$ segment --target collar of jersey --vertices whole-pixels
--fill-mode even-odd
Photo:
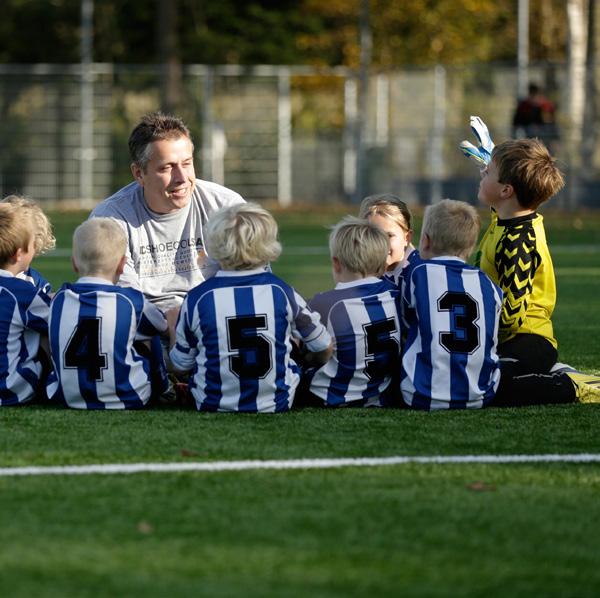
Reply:
[[[109,280],[97,277],[89,276],[84,276],[79,278],[76,282],[76,284],[98,284],[114,286],[113,282]]]
[[[463,263],[467,263],[463,259],[457,256],[453,255],[444,255],[442,256],[435,256],[431,258],[429,258],[429,261],[457,261]]]
[[[250,270],[218,270],[215,275],[217,277],[224,277],[247,276],[260,274],[264,274],[267,270],[265,266],[259,268]]]
[[[338,282],[335,287],[336,290],[345,289],[363,285],[368,284],[380,283],[382,279],[372,276],[363,278],[357,280],[345,282]]]
[[[6,270],[2,269],[0,269],[0,276],[7,277],[13,277],[16,276],[12,273]]]
[[[510,226],[522,223],[523,222],[531,221],[538,215],[536,211],[525,215],[507,219],[498,219],[497,224],[500,226]]]

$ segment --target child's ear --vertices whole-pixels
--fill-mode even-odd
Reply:
[[[427,251],[430,249],[431,245],[431,240],[428,234],[426,233],[421,233],[420,239],[419,246],[420,251]]]
[[[504,199],[511,197],[515,192],[514,193],[514,188],[511,184],[505,183],[501,191],[501,194]]]
[[[335,273],[340,273],[342,269],[341,263],[340,263],[339,259],[335,256],[334,255],[331,259],[332,263],[332,266]]]
[[[79,273],[79,269],[77,265],[73,256],[71,256],[71,261],[72,267],[75,273]]]
[[[22,248],[18,248],[13,255],[9,257],[8,262],[8,263],[12,264],[16,264],[19,260],[24,252]]]
[[[116,272],[117,278],[119,278],[123,272],[127,260],[126,255],[123,255],[117,267]]]

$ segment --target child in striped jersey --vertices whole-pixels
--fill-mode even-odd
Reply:
[[[190,371],[189,388],[199,411],[257,412],[283,412],[291,408],[300,378],[300,368],[292,357],[293,339],[300,341],[309,349],[316,364],[324,363],[331,355],[331,338],[316,313],[312,312],[296,291],[269,271],[267,265],[279,256],[281,247],[277,239],[277,225],[270,213],[257,205],[249,203],[236,205],[220,210],[211,217],[205,230],[205,242],[208,255],[217,261],[221,269],[212,277],[191,290],[182,304],[170,353],[172,364],[182,371]]]
[[[385,269],[390,245],[387,234],[379,227],[365,220],[347,216],[332,229],[329,242],[335,289],[315,295],[308,305],[319,313],[334,341],[334,352],[328,362],[319,368],[306,370],[306,383],[310,394],[304,399],[307,404],[319,404],[331,407],[346,406],[379,406],[391,404],[393,398],[398,396],[398,387],[392,388],[392,380],[399,367],[400,345],[400,326],[398,308],[399,291],[394,283],[381,277]]]
[[[23,217],[18,206],[10,203],[0,203],[0,405],[17,405],[29,402],[37,395],[41,395],[43,387],[43,353],[40,348],[40,342],[48,334],[48,314],[50,299],[44,292],[17,276],[28,269],[35,253],[35,230],[33,221]]]
[[[8,203],[17,206],[21,217],[31,221],[34,231],[34,241],[35,257],[54,249],[56,242],[50,221],[38,204],[20,195],[9,195],[2,199],[2,203]],[[38,271],[30,267],[26,270],[18,274],[17,277],[29,281],[36,287],[42,290],[47,294],[51,294],[51,285]]]
[[[389,236],[389,247],[384,276],[400,287],[402,271],[405,267],[419,260],[419,253],[412,243],[411,213],[406,204],[396,196],[391,194],[380,194],[366,197],[361,203],[358,216],[378,226]]]
[[[479,231],[479,218],[475,209],[466,203],[446,199],[428,207],[425,212],[419,247],[422,261],[410,267],[406,274],[402,291],[403,320],[408,327],[406,342],[402,350],[401,389],[403,399],[409,407],[426,410],[443,409],[478,408],[489,404],[493,399],[500,380],[500,367],[496,351],[502,292],[481,270],[464,263],[475,247]]]
[[[57,292],[52,301],[49,322],[49,339],[54,370],[49,377],[47,388],[49,398],[78,409],[135,409],[144,407],[149,401],[167,390],[167,380],[159,334],[167,333],[167,323],[162,311],[147,301],[139,290],[115,286],[125,264],[126,238],[121,227],[110,218],[96,218],[86,221],[75,230],[73,237],[73,268],[81,277],[74,283],[65,283]]]

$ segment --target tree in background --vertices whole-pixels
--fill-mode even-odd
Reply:
[[[179,0],[175,2],[139,0],[94,0],[94,61],[135,64],[161,62],[167,50],[161,43],[177,48],[178,59],[185,64],[301,64],[357,66],[359,61],[358,18],[360,4],[359,0],[222,0],[210,3],[205,0]],[[514,61],[516,49],[516,0],[371,0],[371,25],[373,37],[372,63],[377,66],[449,64],[495,61]],[[79,62],[80,0],[3,0],[3,11],[0,23],[0,61],[6,63]],[[567,31],[566,7],[564,0],[530,0],[531,20],[531,60],[560,60],[566,57]],[[159,22],[162,33],[156,34]]]

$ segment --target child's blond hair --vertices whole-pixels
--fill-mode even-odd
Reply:
[[[18,207],[13,204],[0,202],[0,268],[6,266],[19,248],[26,252],[34,235],[30,219],[24,218]]]
[[[33,220],[34,243],[35,255],[40,255],[55,248],[56,242],[50,221],[39,205],[33,201],[20,195],[9,195],[2,199],[2,203],[8,203],[17,206],[24,218]]]
[[[364,219],[351,216],[346,216],[332,229],[329,239],[330,256],[337,258],[342,266],[351,273],[360,274],[364,277],[369,276],[381,276],[386,268],[386,260],[390,246],[388,236],[383,230]]]
[[[87,220],[76,228],[73,235],[73,260],[80,276],[90,276],[98,274],[109,275],[114,275],[121,260],[125,254],[127,243],[126,235],[120,225],[110,218],[99,217]]]
[[[390,219],[407,232],[411,231],[411,213],[406,203],[393,194],[386,193],[369,196],[362,200],[359,210],[359,218],[368,219],[370,216],[379,215]]]
[[[257,268],[277,259],[281,252],[281,246],[278,240],[278,227],[272,215],[259,205],[252,203],[244,203],[231,206],[218,211],[209,219],[205,231],[205,242],[208,255],[219,263],[224,270],[249,270]]]
[[[448,199],[444,199],[426,208],[421,231],[421,235],[427,235],[431,244],[430,249],[433,256],[442,256],[446,255],[459,257],[465,260],[470,256],[477,242],[480,229],[480,219],[477,210],[466,202]]]
[[[513,188],[519,204],[525,209],[535,209],[541,204],[548,200],[562,189],[564,185],[564,178],[554,159],[544,144],[539,139],[520,139],[518,140],[508,140],[496,146],[492,153],[492,159],[498,168],[498,181],[503,184],[510,184]]]

